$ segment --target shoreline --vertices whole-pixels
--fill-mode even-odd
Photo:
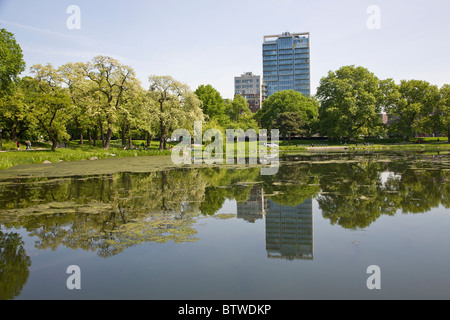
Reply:
[[[172,153],[170,149],[162,151],[156,150],[138,150],[130,149],[126,150],[115,148],[109,150],[103,149],[82,149],[70,148],[59,148],[55,151],[48,150],[44,148],[38,148],[30,150],[0,150],[0,172],[22,166],[48,165],[58,163],[90,163],[95,161],[85,161],[88,160],[96,160],[113,158],[120,159],[125,159],[149,157],[170,157]],[[370,152],[397,152],[401,151],[410,152],[419,152],[430,151],[443,152],[450,151],[450,145],[447,141],[442,143],[408,144],[384,144],[356,145],[352,144],[348,145],[333,145],[329,146],[321,145],[314,146],[308,145],[285,146],[281,145],[278,150],[278,156],[298,154],[309,154],[343,152],[347,153]],[[268,153],[272,152],[269,147]],[[246,153],[248,156],[248,149]]]
[[[13,178],[63,178],[79,176],[100,175],[108,175],[121,172],[125,172],[148,173],[168,170],[209,167],[225,167],[238,169],[243,168],[266,166],[261,164],[222,164],[176,164],[172,162],[170,155],[139,155],[137,156],[107,157],[94,159],[90,160],[84,159],[46,163],[41,163],[19,164],[4,169],[0,169],[0,181]],[[447,154],[450,152],[450,148],[446,148],[408,149],[404,148],[382,149],[376,148],[358,149],[346,147],[330,147],[311,147],[312,150],[279,150],[279,158],[281,163],[285,156],[293,157],[297,156],[306,157],[310,157],[325,155],[335,156],[346,155],[365,156],[379,152],[388,154],[391,153],[405,152],[405,156],[409,153],[413,153],[426,151]],[[312,162],[322,161],[317,159]]]

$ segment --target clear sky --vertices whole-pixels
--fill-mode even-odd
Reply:
[[[171,75],[177,80],[187,83],[194,91],[200,84],[210,84],[218,90],[224,98],[233,98],[234,77],[249,71],[262,76],[262,44],[264,35],[280,34],[284,32],[311,32],[311,87],[314,94],[321,78],[331,70],[335,70],[344,65],[354,65],[366,67],[380,78],[392,78],[397,82],[403,79],[415,79],[424,80],[439,86],[450,81],[450,0],[396,0],[392,1],[378,0],[228,0],[224,1],[208,0],[117,1],[89,0],[0,0],[0,28],[4,28],[13,33],[22,48],[28,71],[33,64],[52,64],[57,67],[67,62],[87,61],[97,55],[108,55],[133,68],[144,86],[148,87],[148,77],[153,74],[160,75]],[[80,29],[68,29],[66,21],[72,15],[66,12],[69,5],[77,5],[80,9]],[[379,10],[379,15],[367,9],[374,4]],[[379,20],[378,29],[368,28],[368,20],[370,25]]]

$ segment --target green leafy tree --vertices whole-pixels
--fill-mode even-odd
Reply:
[[[93,114],[98,120],[98,124],[103,136],[103,128],[106,127],[106,136],[102,138],[104,148],[109,149],[112,135],[117,125],[118,117],[118,111],[123,105],[125,92],[132,90],[137,80],[133,69],[120,63],[116,60],[112,58],[104,56],[97,56],[91,62],[87,63],[84,69],[86,77],[92,81],[94,85],[93,92],[97,102],[94,106]]]
[[[91,105],[92,101],[90,95],[90,91],[93,90],[92,82],[87,79],[84,72],[86,65],[80,62],[81,63],[67,63],[57,69],[64,85],[68,90],[72,101],[75,106],[72,121],[79,136],[80,144],[83,145],[83,131],[87,130],[93,126],[95,122],[93,117]]]
[[[381,126],[381,118],[382,92],[379,79],[372,73],[368,70],[362,67],[356,67],[352,65],[342,67],[336,71],[330,71],[327,76],[322,78],[319,86],[317,90],[317,96],[320,101],[319,115],[320,123],[320,131],[322,135],[332,138],[355,138],[361,135],[372,135],[376,127]]]
[[[304,120],[299,112],[284,112],[279,114],[275,120],[275,127],[280,129],[280,133],[284,139],[290,140],[293,136],[302,136],[307,133],[306,124]]]
[[[227,100],[226,107],[226,111],[229,116],[229,117],[232,122],[239,123],[240,117],[241,119],[243,115],[251,113],[251,112],[248,106],[248,103],[244,97],[240,95],[236,95],[233,99],[234,100]]]
[[[2,28],[0,31],[0,91],[8,91],[12,90],[11,84],[15,83],[19,79],[18,77],[25,69],[25,65],[21,48],[17,43],[15,39],[13,34]]]
[[[431,133],[433,125],[432,122],[433,114],[439,103],[440,96],[438,87],[431,84],[425,81],[417,80],[402,80],[398,88],[400,96],[397,102],[388,107],[388,112],[393,119],[389,129],[391,135],[402,137],[409,141],[409,139],[419,133]]]
[[[24,78],[26,89],[27,118],[46,134],[47,138],[52,142],[52,150],[56,150],[58,142],[69,138],[66,128],[66,126],[72,116],[73,110],[73,105],[67,90],[61,87],[61,79],[56,71],[50,63],[44,66],[38,64],[31,67],[31,73],[35,76],[32,78],[28,77]]]
[[[297,125],[306,130],[308,135],[313,133],[313,128],[318,116],[318,110],[319,106],[317,100],[312,97],[308,97],[294,90],[285,90],[274,93],[265,100],[261,109],[257,112],[256,116],[262,127],[268,130],[275,129],[283,129],[275,126],[275,122],[277,121],[279,115],[287,112],[296,114],[296,119],[302,119],[302,122]]]
[[[152,124],[154,123],[155,105],[151,99],[147,99],[148,93],[145,89],[141,87],[140,83],[136,83],[134,88],[126,93],[123,97],[124,101],[121,107],[118,111],[118,117],[120,125],[122,129],[122,144],[124,145],[128,144],[128,147],[131,148],[133,133],[137,133],[143,130],[148,134],[152,132]],[[128,142],[125,141],[128,136]],[[146,144],[149,144],[148,140]]]
[[[0,96],[0,108],[1,112],[0,121],[0,128],[8,128],[10,135],[10,140],[17,140],[18,131],[21,125],[25,120],[26,113],[25,109],[24,98],[23,92],[21,86],[21,82],[19,79],[17,89],[11,91],[7,94]],[[1,149],[1,143],[0,146]]]
[[[159,132],[160,140],[159,149],[162,150],[166,149],[166,145],[167,139],[171,131],[178,128],[184,128],[192,131],[194,121],[203,121],[204,117],[201,107],[201,100],[191,91],[187,85],[176,80],[170,76],[159,76],[153,75],[148,78],[150,83],[149,92],[150,96],[156,102],[157,106],[155,113],[159,121]]]
[[[253,114],[250,109],[247,100],[241,95],[236,95],[232,100],[228,99],[225,100],[225,107],[227,118],[227,122],[220,122],[228,129],[239,129],[246,130],[251,129],[258,130],[258,125],[255,119]]]
[[[438,122],[437,127],[438,127],[437,131],[447,135],[450,140],[450,85],[446,84],[441,87],[440,92],[440,97],[441,95],[439,106],[435,113],[438,118],[436,121]]]
[[[10,130],[11,138],[17,140],[16,131],[19,123],[23,118],[23,105],[21,95],[21,93],[16,92],[17,87],[16,85],[19,80],[19,76],[25,69],[25,65],[21,48],[15,39],[13,34],[2,28],[0,31],[0,130],[0,149],[2,148],[3,128],[7,128]]]
[[[202,109],[205,116],[206,120],[210,120],[215,119],[219,121],[222,120],[225,115],[225,107],[224,100],[218,91],[211,85],[207,84],[208,85],[200,85],[194,92],[202,102]]]

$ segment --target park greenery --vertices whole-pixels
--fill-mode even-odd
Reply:
[[[29,75],[21,77],[26,68],[21,48],[11,32],[0,28],[0,149],[17,149],[16,141],[23,145],[30,140],[34,147],[48,148],[54,151],[64,144],[75,148],[74,140],[83,152],[85,144],[97,150],[114,151],[136,149],[136,140],[143,150],[164,151],[169,149],[171,134],[176,128],[183,128],[193,132],[194,121],[203,121],[202,132],[212,128],[219,129],[224,133],[226,129],[279,129],[281,138],[289,144],[292,139],[324,138],[331,144],[344,141],[350,143],[364,139],[381,139],[408,142],[425,135],[440,137],[448,136],[450,132],[450,85],[446,84],[440,88],[423,80],[403,80],[398,83],[391,79],[380,79],[362,66],[344,66],[322,78],[315,96],[304,96],[298,92],[291,90],[277,92],[266,99],[256,114],[251,112],[244,97],[237,95],[232,99],[226,99],[210,84],[200,85],[194,92],[182,82],[167,75],[149,75],[148,84],[144,86],[131,68],[110,57],[98,56],[89,61],[68,63],[58,67],[48,64],[31,66]],[[383,123],[381,114],[387,114],[389,121]],[[151,145],[154,140],[159,142],[158,146]]]

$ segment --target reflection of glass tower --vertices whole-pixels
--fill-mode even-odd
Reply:
[[[295,206],[285,206],[279,205],[271,200],[267,200],[266,217],[266,249],[269,258],[285,258],[290,260],[295,259],[313,259],[313,228],[312,205],[312,198],[305,200],[302,204]]]
[[[264,204],[265,206],[264,196],[264,192],[262,188],[258,185],[254,185],[251,190],[249,199],[244,202],[237,202],[237,218],[240,218],[250,222],[254,222],[258,219],[264,218],[265,211]]]
[[[285,258],[290,260],[297,259],[313,259],[313,221],[312,198],[308,198],[301,204],[294,206],[286,206],[280,205],[265,197],[263,188],[258,185],[254,185],[251,190],[249,199],[244,202],[237,202],[237,218],[252,222],[265,217],[266,239],[266,247],[268,258]]]

